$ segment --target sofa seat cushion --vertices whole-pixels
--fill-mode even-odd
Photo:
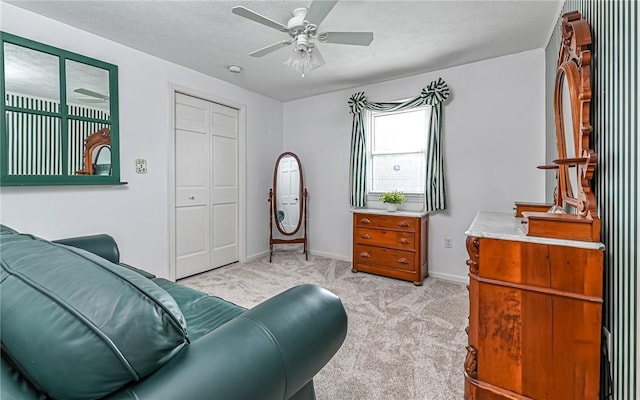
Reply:
[[[137,381],[151,374],[175,355],[188,343],[186,323],[178,305],[171,296],[152,281],[134,272],[85,251],[5,230],[0,230],[0,300],[2,351],[42,392],[55,399],[93,399],[102,397],[133,381]]]
[[[246,309],[224,300],[161,278],[156,278],[152,280],[170,294],[175,299],[183,314],[187,322],[188,335],[191,340],[195,340],[208,333],[245,312]]]

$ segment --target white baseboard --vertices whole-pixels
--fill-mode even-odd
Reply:
[[[322,257],[330,258],[343,261],[350,262],[353,260],[349,257],[342,256],[330,253],[314,251],[309,251],[309,255],[314,255]]]
[[[335,259],[348,262],[350,262],[353,260],[349,257],[346,257],[330,253],[314,251],[309,251],[309,255],[313,255],[323,257]],[[251,262],[267,256],[269,255],[269,249],[246,257],[246,262]],[[290,249],[279,247],[280,250],[290,250]],[[278,249],[275,249],[276,254]],[[296,250],[298,249],[293,249]]]
[[[443,273],[429,271],[429,277],[433,277],[434,278],[448,281],[457,283],[468,284],[469,282],[468,276],[461,276]]]
[[[429,276],[434,278],[456,283],[466,284],[470,283],[469,282],[468,276],[461,276],[443,273],[439,272],[435,272],[429,271]],[[349,257],[347,257],[330,253],[318,251],[309,251],[309,255],[311,255],[323,257],[330,258],[347,262],[351,262],[353,260]],[[269,250],[266,250],[247,257],[246,262],[250,262],[269,256]]]
[[[247,257],[245,261],[246,262],[251,262],[260,259],[269,255],[269,250],[265,250],[265,251],[260,252]]]

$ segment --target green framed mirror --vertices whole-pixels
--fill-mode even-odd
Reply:
[[[0,61],[2,73],[0,84],[2,99],[0,103],[0,185],[5,186],[46,185],[107,185],[120,184],[118,110],[118,68],[114,65],[0,31]],[[107,130],[110,134],[108,149],[101,152],[100,164],[109,168],[92,169],[88,174],[85,166],[95,155],[87,151],[87,140],[97,133]]]

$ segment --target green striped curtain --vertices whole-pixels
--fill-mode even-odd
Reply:
[[[355,93],[348,102],[353,117],[350,156],[350,206],[362,208],[366,206],[366,137],[364,119],[365,110],[382,111],[400,111],[427,105],[431,106],[431,121],[427,139],[426,162],[425,208],[427,212],[446,209],[446,202],[443,163],[442,134],[442,102],[449,97],[450,91],[445,81],[441,77],[423,88],[419,96],[404,102],[368,102],[364,92]]]

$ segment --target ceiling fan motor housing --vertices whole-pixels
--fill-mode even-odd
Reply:
[[[307,8],[298,8],[293,11],[293,17],[288,21],[287,26],[291,35],[294,36],[301,32],[303,32],[308,24],[305,24],[305,19],[307,12]]]

